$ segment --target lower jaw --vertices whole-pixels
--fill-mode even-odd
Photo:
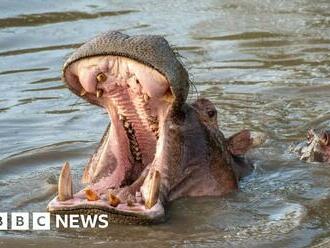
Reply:
[[[82,190],[65,200],[61,200],[57,195],[48,205],[48,211],[54,214],[107,214],[109,217],[109,221],[113,223],[138,224],[144,224],[157,223],[163,221],[165,218],[165,211],[162,202],[158,197],[154,197],[152,205],[145,203],[149,200],[144,199],[141,201],[134,200],[130,201],[126,199],[117,205],[113,206],[109,201],[108,195],[109,189],[106,179],[110,177],[105,177],[94,183],[89,182],[90,188],[93,192],[97,194],[97,198],[90,200],[86,195],[85,190]],[[137,192],[141,193],[141,189],[149,172],[150,164],[142,166],[147,167],[140,173],[138,178],[132,184],[117,188],[113,190],[116,196],[120,195],[123,189],[131,187],[135,188],[132,193],[133,195]],[[160,186],[158,185],[156,191],[158,196]],[[72,178],[67,183],[72,183]],[[98,189],[97,186],[103,186]],[[119,119],[117,115],[115,119]],[[131,167],[135,166],[131,163]],[[158,183],[160,183],[160,179],[158,179]],[[150,180],[152,185],[152,179]]]
[[[89,215],[100,214],[104,214],[108,215],[108,219],[111,223],[134,224],[149,224],[158,223],[164,221],[165,217],[165,211],[162,204],[159,199],[156,204],[150,209],[141,204],[135,204],[132,206],[127,206],[127,204],[119,204],[116,208],[109,205],[107,201],[101,199],[93,202],[83,199],[74,198],[63,202],[59,201],[56,196],[48,205],[48,211],[54,214],[80,214]]]
[[[161,222],[165,217],[165,212],[164,207],[159,195],[160,191],[160,175],[158,171],[150,173],[150,166],[147,167],[136,181],[130,185],[115,189],[108,189],[104,186],[99,192],[94,189],[95,184],[90,184],[89,186],[73,195],[72,192],[72,181],[70,169],[66,162],[61,172],[59,182],[59,195],[49,202],[48,207],[48,211],[55,214],[107,214],[110,222],[115,223],[140,224],[147,224]],[[142,194],[143,185],[147,193]],[[64,186],[65,190],[60,188]],[[70,186],[68,191],[68,184]],[[132,196],[132,198],[126,196]]]
[[[161,222],[165,217],[165,212],[164,207],[159,195],[160,187],[160,180],[153,180],[154,178],[148,174],[147,178],[152,179],[147,181],[147,198],[142,198],[141,192],[142,186],[138,185],[138,191],[141,195],[135,196],[134,200],[130,200],[126,197],[122,201],[118,196],[128,188],[132,187],[134,183],[132,185],[108,191],[108,193],[98,194],[90,186],[73,195],[69,193],[63,199],[63,194],[60,194],[60,185],[59,188],[59,195],[49,202],[48,207],[48,211],[54,214],[107,214],[108,216],[109,222],[114,223],[137,224],[147,224]],[[70,184],[72,184],[72,179],[66,181]],[[144,182],[136,182],[139,184],[143,184]],[[111,194],[115,191],[119,194]]]

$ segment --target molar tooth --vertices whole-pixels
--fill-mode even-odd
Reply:
[[[158,129],[158,124],[154,124],[150,125],[152,131],[157,131]]]
[[[136,155],[137,158],[141,157],[141,152],[137,151],[135,155]]]
[[[103,93],[103,90],[102,89],[98,89],[96,92],[96,97],[98,98],[102,97]]]
[[[131,134],[135,133],[134,129],[130,127],[128,130],[129,133]]]
[[[84,96],[88,93],[87,92],[83,87],[80,93],[80,96]]]
[[[116,207],[120,204],[120,199],[116,196],[110,192],[109,191],[108,197],[108,201],[111,206]]]
[[[151,124],[157,124],[158,126],[158,118],[154,116],[150,116],[149,118],[148,116],[148,122]]]
[[[89,188],[87,188],[83,191],[85,191],[85,195],[87,200],[90,201],[96,201],[100,199],[97,193],[91,189]]]
[[[156,170],[152,173],[151,171],[150,179],[147,196],[146,195],[145,203],[145,207],[148,209],[152,208],[157,202],[158,200],[160,187],[160,183],[161,179],[159,171]]]
[[[65,162],[63,166],[59,177],[58,190],[58,197],[59,201],[65,201],[73,198],[72,175],[71,177],[71,175],[70,166],[68,162]]]
[[[136,151],[138,151],[137,147],[134,143],[133,145],[133,140],[130,140],[130,149],[135,152]]]
[[[143,98],[145,102],[148,102],[150,98],[148,95],[149,94],[143,94]]]
[[[138,146],[138,144],[136,140],[137,139],[130,139],[130,143],[133,148],[137,146]]]
[[[126,120],[126,117],[125,116],[120,114],[119,116],[119,120],[124,121]]]
[[[141,155],[135,155],[135,160],[137,161],[141,161],[142,159]]]
[[[131,126],[129,122],[125,121],[124,123],[124,127],[127,129]]]

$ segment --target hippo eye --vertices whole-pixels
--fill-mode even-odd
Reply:
[[[98,75],[97,73],[96,79],[98,83],[101,83],[106,81],[107,80],[107,76],[102,72],[101,71]]]
[[[208,116],[211,118],[215,116],[216,112],[215,110],[211,110],[207,112]]]

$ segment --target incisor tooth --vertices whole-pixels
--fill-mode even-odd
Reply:
[[[102,89],[98,89],[96,92],[96,96],[97,98],[102,97],[103,93],[103,90]]]
[[[120,204],[120,199],[118,197],[111,193],[109,193],[108,196],[108,201],[111,206],[116,207]]]
[[[80,96],[85,96],[87,92],[85,92],[87,91],[83,88],[80,93]]]
[[[71,177],[71,175],[70,166],[68,162],[65,162],[63,166],[59,177],[58,188],[58,197],[59,201],[65,201],[73,198],[72,175]]]
[[[135,198],[137,203],[143,204],[142,193],[138,191],[135,193]]]
[[[95,192],[91,189],[87,188],[83,191],[85,191],[85,195],[87,200],[90,201],[95,201],[99,200],[99,197],[96,192]]]
[[[82,180],[81,181],[83,184],[90,183],[91,179],[91,177],[89,173],[89,168],[87,167],[86,166],[83,172]]]
[[[155,170],[151,175],[151,178],[149,183],[148,192],[145,201],[145,207],[148,209],[152,208],[157,202],[159,196],[160,184],[161,179],[159,171]]]

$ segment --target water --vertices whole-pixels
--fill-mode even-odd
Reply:
[[[45,211],[48,202],[56,193],[56,178],[64,161],[68,160],[72,164],[75,181],[78,181],[88,157],[92,154],[109,120],[103,110],[79,100],[64,87],[60,79],[61,67],[65,58],[76,47],[98,33],[109,29],[122,31],[131,34],[163,34],[180,54],[200,95],[208,97],[216,103],[222,130],[228,135],[244,128],[266,132],[270,138],[262,148],[249,154],[256,160],[257,171],[241,183],[241,192],[222,198],[182,199],[170,205],[168,222],[155,226],[132,226],[112,225],[106,230],[53,230],[49,232],[0,232],[0,247],[32,246],[37,247],[78,247],[92,245],[99,247],[119,246],[230,247],[307,247],[319,244],[319,247],[329,247],[330,233],[330,174],[329,165],[303,163],[287,151],[292,141],[304,139],[308,127],[329,127],[330,119],[329,77],[330,51],[330,1],[267,1],[263,0],[185,1],[120,1],[16,1],[2,0],[0,4],[0,110],[0,197],[1,211]],[[197,96],[196,91],[192,91],[190,101]]]

